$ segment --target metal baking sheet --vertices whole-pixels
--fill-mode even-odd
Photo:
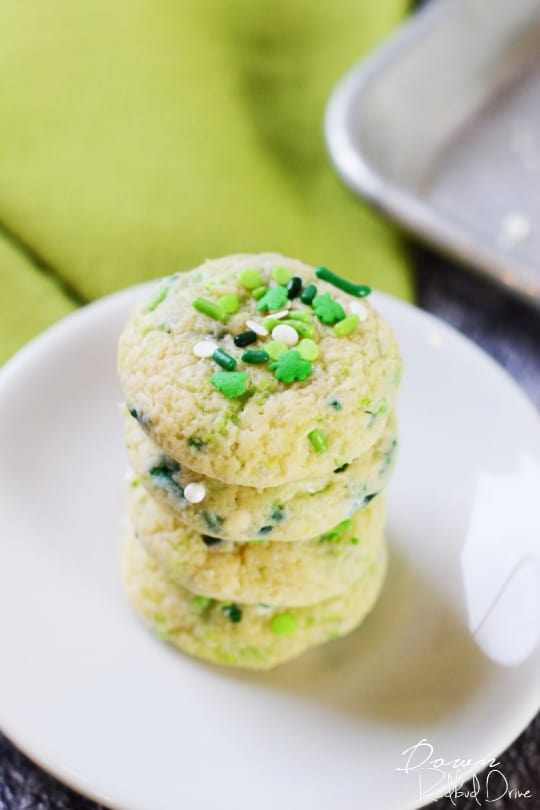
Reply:
[[[540,0],[438,0],[411,18],[385,45],[357,66],[338,84],[327,106],[325,126],[328,149],[338,171],[350,186],[408,229],[540,307]]]

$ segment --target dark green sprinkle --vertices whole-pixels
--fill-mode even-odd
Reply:
[[[319,278],[327,282],[349,294],[359,298],[366,297],[372,292],[370,286],[357,284],[342,278],[326,268],[322,267],[316,268],[315,275]]]
[[[233,371],[236,367],[237,364],[236,359],[220,348],[216,348],[212,356],[215,362],[217,363],[223,368],[229,371]]]
[[[191,303],[195,310],[221,322],[225,322],[227,319],[227,314],[214,302],[201,298],[197,298]]]
[[[204,447],[205,443],[203,440],[196,437],[190,437],[187,441],[188,447],[195,449],[199,451]]]
[[[184,492],[182,487],[176,481],[173,476],[180,471],[180,466],[175,462],[167,461],[160,465],[153,467],[149,470],[149,474],[154,484],[180,498],[184,499]]]
[[[302,288],[302,279],[298,277],[294,277],[286,284],[287,294],[289,299],[293,299],[297,297],[300,293]]]
[[[134,408],[128,408],[130,415],[140,424],[143,429],[149,430],[151,426],[151,420],[147,417],[140,411]]]
[[[275,508],[271,515],[271,519],[278,524],[284,520],[286,515],[284,508],[280,506]]]
[[[207,527],[211,531],[217,532],[221,527],[224,521],[222,517],[218,515],[209,513],[205,511],[203,514],[203,518]]]
[[[375,493],[371,493],[365,496],[364,501],[364,505],[366,505],[370,503],[378,494],[377,492]]]
[[[259,535],[265,535],[270,533],[273,529],[274,528],[270,525],[266,525],[266,526],[261,527],[258,532]]]
[[[335,469],[334,468],[334,473],[340,473],[344,471],[349,467],[349,463],[345,463],[343,464]]]
[[[270,357],[268,353],[264,350],[246,350],[242,355],[241,360],[246,363],[257,364],[265,363],[269,361]]]
[[[257,335],[253,330],[248,330],[235,336],[233,340],[235,346],[239,347],[243,347],[249,345],[257,340]]]
[[[303,290],[300,296],[300,300],[305,304],[310,305],[317,294],[317,288],[314,284],[310,284]]]
[[[329,403],[330,407],[336,411],[341,411],[343,406],[339,400],[333,400]]]
[[[232,623],[239,623],[242,619],[242,611],[235,603],[227,605],[223,605],[222,608],[223,613],[229,618]]]
[[[209,535],[203,534],[201,537],[206,546],[211,547],[219,544],[223,542],[220,538],[217,538]]]

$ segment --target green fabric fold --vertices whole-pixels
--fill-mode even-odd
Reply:
[[[197,264],[205,258],[233,252],[275,250],[330,267],[338,273],[409,298],[411,281],[403,245],[397,233],[343,187],[329,164],[322,137],[322,118],[327,97],[338,78],[400,20],[408,6],[404,0],[337,0],[322,4],[298,0],[181,0],[48,0],[5,0],[0,6],[0,110],[0,219],[79,299],[90,300],[121,287]],[[1,350],[4,355],[72,305],[52,282],[45,286],[43,274],[26,268],[18,282],[12,257],[0,271],[0,300],[15,290],[18,294],[2,312]]]

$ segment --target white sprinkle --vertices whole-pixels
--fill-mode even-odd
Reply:
[[[199,483],[189,483],[184,489],[184,496],[188,502],[194,504],[199,503],[205,499],[206,493],[206,489],[204,485]]]
[[[523,214],[515,212],[511,212],[504,217],[501,223],[501,237],[502,241],[511,244],[516,244],[527,240],[530,235],[532,226],[530,220]]]
[[[268,317],[276,319],[281,319],[285,318],[289,315],[289,311],[287,310],[282,310],[280,311],[275,313],[273,312],[269,313]]]
[[[351,301],[349,304],[349,309],[352,314],[356,314],[359,318],[361,322],[366,320],[369,314],[369,311],[365,305],[359,301]]]
[[[268,336],[269,332],[264,325],[256,321],[252,320],[247,320],[246,323],[247,328],[254,332],[260,336]]]
[[[203,340],[194,345],[193,352],[197,357],[202,358],[208,358],[212,356],[218,345],[214,342],[209,340]]]
[[[294,328],[286,324],[281,324],[274,327],[272,331],[272,338],[283,343],[288,346],[293,346],[297,344],[299,338],[298,334]]]

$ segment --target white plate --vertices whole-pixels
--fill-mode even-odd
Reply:
[[[389,532],[394,560],[381,602],[363,627],[347,639],[330,644],[268,674],[251,675],[204,665],[156,641],[139,623],[124,601],[118,574],[125,460],[118,403],[121,398],[115,370],[115,343],[140,288],[102,300],[66,319],[22,351],[0,373],[0,727],[30,756],[72,786],[106,804],[127,810],[329,810],[396,810],[419,807],[477,770],[515,738],[540,707],[540,508],[540,427],[537,415],[510,379],[475,347],[432,317],[380,294],[375,301],[398,333],[406,368],[400,406],[402,444],[397,473],[391,486]],[[419,765],[429,751],[433,745],[432,759],[462,760],[466,763]],[[405,773],[405,751],[425,739]]]

